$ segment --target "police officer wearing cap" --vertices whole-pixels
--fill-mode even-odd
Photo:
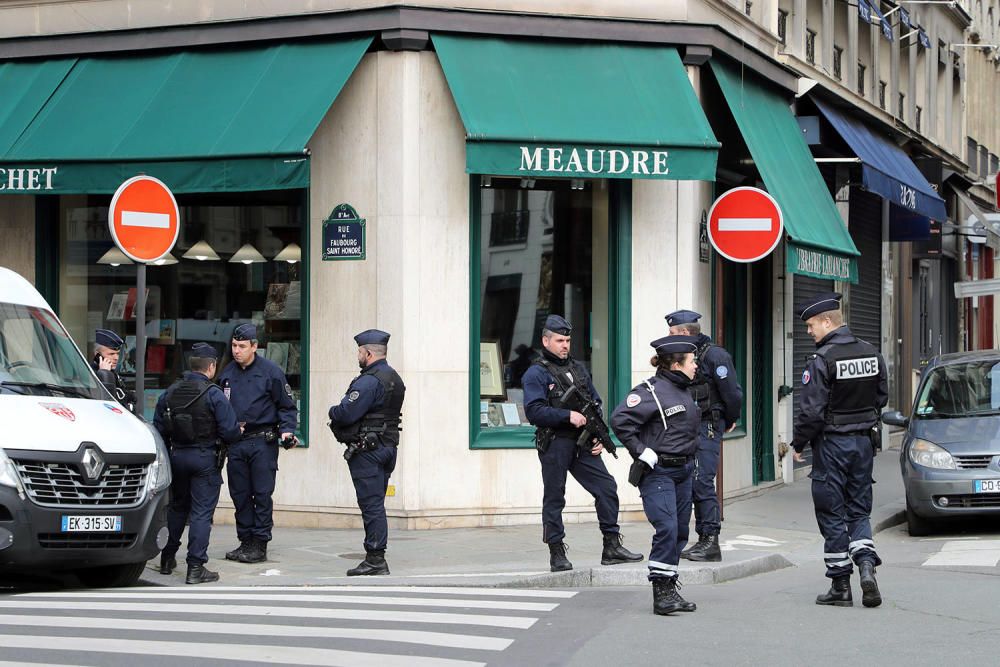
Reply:
[[[265,562],[267,555],[267,545],[272,535],[273,494],[278,466],[278,446],[294,446],[297,412],[291,389],[283,372],[275,363],[256,354],[258,346],[256,325],[245,322],[234,329],[231,344],[232,360],[220,374],[219,383],[234,409],[243,431],[241,439],[228,448],[227,465],[229,489],[235,508],[235,519],[240,547],[226,553],[226,559],[247,563]]]
[[[386,356],[390,333],[371,328],[353,337],[358,346],[357,359],[362,373],[352,381],[340,403],[329,409],[330,426],[338,440],[348,446],[345,453],[364,524],[366,557],[358,566],[347,571],[348,576],[371,575],[386,575],[390,573],[385,557],[388,535],[388,527],[384,500],[390,477],[395,467],[399,440],[402,407],[406,388],[399,374],[387,363]]]
[[[170,448],[172,477],[168,522],[169,539],[161,554],[160,574],[170,575],[177,565],[175,556],[179,548],[184,527],[189,524],[186,584],[199,584],[218,580],[220,575],[205,568],[213,514],[219,499],[222,482],[219,448],[224,443],[234,443],[242,436],[235,412],[220,388],[211,382],[217,371],[218,351],[209,343],[196,343],[191,348],[188,371],[159,397],[154,414],[154,425]]]
[[[723,348],[713,343],[710,337],[702,333],[699,321],[701,317],[699,313],[688,310],[678,310],[666,316],[670,334],[694,336],[698,347],[696,353],[697,373],[691,387],[691,392],[701,411],[697,460],[693,484],[693,495],[698,542],[680,556],[695,561],[720,561],[719,533],[721,526],[721,515],[716,483],[723,434],[732,430],[740,416],[743,398],[743,390],[739,383],[731,355]]]
[[[887,371],[884,359],[874,346],[855,337],[845,324],[840,306],[841,294],[831,292],[814,296],[797,304],[797,313],[816,343],[817,351],[809,360],[803,374],[799,416],[795,418],[792,443],[795,461],[803,461],[801,454],[807,444],[813,447],[812,492],[817,521],[825,542],[826,576],[832,580],[829,592],[817,596],[816,603],[822,605],[853,606],[850,579],[854,563],[859,567],[863,606],[876,607],[881,604],[881,595],[875,577],[875,569],[881,562],[872,539],[870,516],[872,505],[872,475],[875,444],[873,430],[888,399]]]
[[[94,354],[91,364],[99,379],[106,388],[111,392],[115,399],[129,411],[134,411],[135,396],[133,391],[127,390],[121,378],[116,369],[124,342],[118,334],[110,330],[104,329],[96,329],[95,334]]]
[[[699,340],[688,336],[668,336],[650,342],[657,354],[650,360],[657,374],[633,388],[612,414],[611,427],[635,460],[629,481],[639,486],[645,514],[655,530],[648,562],[648,577],[652,584],[655,615],[667,615],[678,611],[695,612],[696,605],[685,600],[679,593],[678,568],[680,553],[687,541],[692,503],[692,483],[701,417],[699,409],[689,390],[698,370],[695,358]]]
[[[566,556],[565,533],[561,512],[565,506],[565,489],[567,473],[571,474],[584,489],[594,497],[598,519],[603,538],[602,565],[642,561],[643,555],[628,550],[623,546],[618,523],[619,502],[616,483],[600,457],[603,447],[599,442],[586,451],[576,445],[587,419],[580,413],[563,404],[562,398],[573,388],[600,406],[601,400],[588,372],[582,364],[569,356],[571,327],[565,319],[557,315],[549,315],[545,322],[542,334],[542,353],[522,376],[525,412],[528,422],[537,427],[536,436],[543,481],[543,541],[548,544],[550,552],[550,567],[552,571],[572,570],[572,565]],[[542,433],[551,433],[551,440],[542,443]]]

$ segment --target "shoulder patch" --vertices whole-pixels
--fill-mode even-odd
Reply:
[[[725,379],[728,377],[729,371],[727,367],[723,365],[721,365],[716,368],[716,374],[719,379]]]
[[[635,393],[630,393],[626,399],[626,406],[630,408],[636,407],[641,401],[641,396]]]
[[[807,369],[803,371],[802,378],[802,384],[804,385],[808,385],[811,379],[811,375],[810,371]]]
[[[353,402],[357,400],[360,396],[360,392],[356,390],[349,392],[348,399],[348,401]]]

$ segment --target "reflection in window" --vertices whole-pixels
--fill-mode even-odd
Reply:
[[[571,355],[589,368],[602,395],[607,391],[608,366],[606,342],[608,316],[607,281],[608,198],[605,181],[570,181],[537,179],[533,183],[493,177],[489,187],[480,188],[481,215],[480,326],[480,423],[482,428],[529,427],[524,414],[521,378],[540,351],[542,325],[549,314],[562,314],[573,326]],[[604,356],[593,354],[600,349]]]
[[[923,386],[917,404],[916,413],[919,418],[936,418],[975,416],[997,414],[1000,408],[1000,365],[993,361],[978,361],[941,366],[933,369],[930,376]]]

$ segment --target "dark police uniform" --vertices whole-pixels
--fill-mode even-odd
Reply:
[[[359,566],[347,571],[348,576],[390,574],[384,555],[387,546],[388,528],[384,501],[390,477],[395,467],[399,440],[402,407],[406,388],[398,373],[382,357],[366,365],[359,376],[352,381],[340,403],[331,407],[329,413],[331,428],[339,441],[349,446],[345,453],[364,524],[366,558]],[[390,334],[377,330],[368,330],[353,337],[359,347],[366,345],[388,345]]]
[[[743,394],[731,355],[723,348],[713,343],[710,337],[702,333],[696,336],[697,373],[691,387],[691,393],[701,412],[696,467],[693,484],[693,495],[698,543],[683,553],[682,557],[697,561],[720,561],[722,556],[718,541],[721,524],[721,515],[716,483],[723,434],[739,419],[742,406]],[[667,324],[672,327],[699,322],[701,314],[688,310],[678,310],[666,316]]]
[[[818,343],[816,354],[810,358],[802,377],[801,410],[794,424],[792,447],[800,453],[808,443],[813,447],[812,491],[817,521],[825,542],[826,575],[833,580],[830,592],[816,599],[819,604],[852,605],[849,580],[853,569],[852,562],[860,567],[864,606],[876,606],[882,601],[874,578],[874,568],[882,563],[875,550],[870,523],[872,503],[873,430],[888,399],[887,371],[883,357],[872,345],[856,338],[846,325],[831,332]],[[804,321],[828,311],[839,309],[840,294],[827,292],[799,304],[799,316]]]
[[[121,377],[115,369],[107,370],[100,369],[98,355],[91,360],[91,365],[102,384],[106,386],[116,400],[130,412],[134,412],[135,404],[135,395],[133,391],[127,389]],[[95,334],[95,343],[109,349],[121,351],[124,346],[124,342],[119,335],[112,331],[105,329],[96,329]]]
[[[271,540],[273,503],[272,499],[278,467],[278,439],[281,433],[294,433],[297,423],[297,412],[291,390],[284,373],[274,362],[257,355],[248,367],[243,368],[235,360],[229,363],[219,376],[219,383],[231,403],[244,430],[241,439],[228,448],[227,464],[229,489],[235,508],[235,519],[241,547],[226,554],[227,559],[243,562],[260,562],[266,559],[267,543]],[[256,327],[252,324],[242,324],[234,330],[233,341],[256,340]]]
[[[207,553],[213,514],[219,499],[222,477],[217,457],[219,442],[232,443],[241,438],[235,412],[220,389],[204,373],[188,371],[159,398],[154,412],[154,425],[170,448],[172,478],[168,521],[169,539],[161,555],[161,573],[169,574],[176,565],[175,556],[179,548],[184,527],[190,521],[187,558],[188,569],[187,584],[218,580],[218,575],[203,569],[208,557]],[[217,360],[217,353],[214,347],[206,343],[197,343],[192,348],[192,356]]]
[[[695,605],[683,600],[677,592],[677,570],[681,551],[687,541],[692,503],[692,482],[701,416],[700,411],[689,390],[692,381],[681,371],[664,370],[661,366],[653,377],[634,387],[612,414],[611,427],[635,460],[643,475],[639,484],[645,514],[655,530],[648,562],[649,578],[654,588],[654,612],[658,614],[695,610]],[[676,353],[695,353],[697,339],[687,336],[668,336],[650,343],[661,357]],[[630,481],[635,481],[635,475],[630,474]]]
[[[604,542],[602,565],[641,561],[644,556],[629,551],[622,546],[618,522],[619,502],[616,483],[600,457],[576,445],[583,430],[570,424],[570,408],[562,407],[562,377],[558,383],[554,374],[560,374],[600,407],[601,399],[585,367],[571,357],[562,360],[545,349],[522,376],[525,413],[529,423],[537,427],[554,429],[554,434],[545,451],[539,451],[543,484],[543,505],[542,509],[543,541],[550,546],[550,565],[553,571],[573,569],[571,563],[565,558],[565,532],[562,516],[564,510],[567,472],[571,474],[583,488],[595,498],[595,507]],[[549,315],[544,328],[556,334],[569,336],[572,328],[561,316]]]

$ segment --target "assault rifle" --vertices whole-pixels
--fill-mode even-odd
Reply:
[[[614,458],[618,458],[615,445],[598,403],[591,399],[584,399],[581,394],[578,398],[578,404],[576,411],[580,412],[586,419],[586,423],[580,436],[577,441],[577,445],[589,452],[593,447],[593,441],[598,441]]]

